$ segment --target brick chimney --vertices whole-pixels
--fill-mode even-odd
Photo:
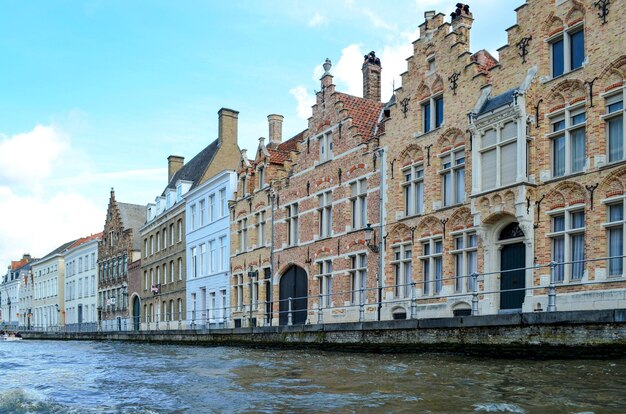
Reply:
[[[364,56],[364,62],[362,66],[363,80],[363,97],[367,99],[374,100],[380,102],[381,98],[381,64],[380,59],[375,56],[375,52],[373,51]]]
[[[466,44],[466,49],[469,50],[470,42],[470,30],[472,26],[473,20],[473,16],[469,9],[469,5],[461,3],[457,3],[455,11],[451,13],[451,22],[452,30],[460,34],[460,38],[456,39]]]
[[[238,127],[238,116],[239,112],[231,109],[225,108],[221,108],[218,112],[218,125],[218,137],[220,145],[224,144],[228,144],[237,145]]]
[[[173,155],[171,155],[167,158],[168,162],[168,183],[169,183],[177,172],[183,167],[184,163],[184,157]]]
[[[278,114],[271,114],[267,116],[268,120],[269,132],[269,144],[278,145],[282,142],[282,125],[284,117]]]

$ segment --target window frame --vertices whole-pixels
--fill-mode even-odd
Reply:
[[[550,231],[544,236],[551,240],[550,255],[552,261],[554,261],[555,251],[555,240],[563,239],[563,258],[565,263],[556,267],[554,279],[556,283],[574,283],[579,282],[584,279],[586,270],[585,255],[585,249],[586,221],[588,218],[586,213],[584,204],[577,204],[564,208],[556,209],[546,212],[550,218]],[[583,238],[582,263],[569,263],[574,261],[573,257],[572,239],[582,234]],[[572,216],[579,213],[583,213],[583,227],[572,227]],[[555,230],[554,226],[556,217],[563,216],[563,230]],[[580,276],[573,275],[577,266],[581,266],[581,272]]]
[[[465,154],[465,148],[464,145],[449,150],[439,155],[441,166],[439,173],[441,180],[441,191],[442,207],[448,207],[464,203],[467,197],[465,189],[465,168],[467,158]],[[461,200],[457,199],[458,184],[457,173],[461,170],[463,170],[463,174],[462,191],[463,195]],[[448,174],[450,178],[450,200],[446,200],[446,177]],[[450,159],[450,165],[446,168],[444,161],[448,156]],[[456,163],[462,158],[463,163]],[[461,153],[461,156],[456,156]]]
[[[564,108],[547,115],[550,126],[550,131],[546,136],[550,141],[550,154],[551,168],[550,170],[551,178],[556,179],[583,172],[587,170],[587,124],[586,101],[582,101],[570,106]],[[573,134],[583,129],[584,135],[583,149],[584,151],[583,164],[580,170],[573,170],[573,166],[574,162],[573,157]],[[563,174],[559,175],[555,175],[556,157],[554,145],[556,140],[562,137],[564,141],[563,165]],[[584,122],[573,124],[573,118],[584,113]],[[553,131],[554,126],[563,121],[563,128],[559,129]]]
[[[441,235],[435,236],[419,240],[421,249],[421,253],[418,257],[422,266],[422,296],[436,296],[440,295],[443,289],[443,239]],[[440,263],[440,274],[437,274],[437,263]],[[441,250],[437,251],[437,246],[441,246]],[[425,248],[427,245],[428,249]]]
[[[425,207],[424,200],[424,182],[425,170],[423,161],[419,161],[402,168],[403,180],[401,184],[403,193],[404,209],[404,216],[409,217],[424,214]],[[421,206],[416,205],[417,197],[416,189],[420,190],[419,194],[421,194]],[[407,179],[407,171],[410,175],[411,178]],[[418,171],[422,173],[418,177],[417,175]]]
[[[604,99],[605,109],[605,113],[600,116],[601,120],[605,122],[605,132],[606,154],[607,164],[617,163],[626,160],[626,133],[625,129],[626,123],[626,109],[624,106],[624,99],[626,96],[626,87],[622,86],[600,95]],[[611,160],[610,132],[609,123],[620,117],[621,117],[622,132],[621,157],[615,160]],[[609,112],[609,106],[619,103],[620,101],[622,108],[611,112]]]
[[[391,245],[392,250],[391,263],[393,269],[394,285],[394,298],[399,299],[411,298],[411,291],[414,282],[413,277],[413,242],[406,242],[401,244]]]

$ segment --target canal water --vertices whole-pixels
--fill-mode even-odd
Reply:
[[[294,350],[257,350],[242,348],[160,345],[117,342],[62,342],[25,340],[20,342],[0,342],[0,413],[318,413],[449,413],[472,412],[541,413],[626,413],[626,360],[588,360],[544,361],[494,359],[435,354],[380,355]]]

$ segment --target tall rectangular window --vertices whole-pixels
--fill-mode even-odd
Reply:
[[[396,298],[409,298],[411,295],[411,290],[413,281],[412,278],[412,243],[408,243],[397,246],[393,248],[393,256],[392,263],[394,274],[394,294]]]
[[[422,104],[422,109],[423,125],[424,133],[430,132],[431,128],[431,107],[430,100]]]
[[[214,221],[215,221],[215,211],[216,213],[215,207],[216,209],[215,202],[215,194],[211,194],[209,197],[209,204],[208,219],[210,223]]]
[[[424,295],[430,295],[433,290],[433,284],[434,286],[434,293],[438,294],[441,292],[443,284],[442,260],[443,248],[443,243],[441,239],[438,238],[434,239],[429,239],[422,242],[422,254],[420,258],[422,265],[422,286]]]
[[[206,245],[207,244],[203,243],[200,246],[200,261],[199,265],[200,267],[199,271],[199,275],[205,275],[207,270],[206,258],[207,252]]]
[[[199,226],[204,226],[205,224],[206,207],[206,203],[204,199],[199,201]]]
[[[192,231],[196,229],[196,222],[197,224],[196,217],[196,205],[195,204],[190,206],[190,220],[189,222],[191,232]]]
[[[267,239],[266,230],[266,211],[262,209],[257,215],[257,247],[261,247],[266,245],[266,237]]]
[[[258,183],[259,189],[261,189],[265,187],[265,168],[262,166],[261,165],[258,169]]]
[[[571,70],[581,67],[583,63],[585,57],[584,38],[584,30],[580,30],[570,34],[570,66]]]
[[[319,144],[319,163],[323,162],[333,159],[333,146],[332,131],[324,134],[318,138]]]
[[[622,199],[620,201],[607,205],[607,223],[604,224],[607,234],[607,256],[612,258],[608,260],[608,276],[622,276],[624,268],[624,224],[625,226],[624,203]]]
[[[350,256],[351,267],[349,272],[350,274],[352,297],[352,304],[362,304],[366,303],[367,273],[367,257],[365,253]]]
[[[182,220],[178,220],[178,242],[182,242],[183,232],[183,227]]]
[[[434,97],[435,107],[435,128],[439,128],[443,123],[444,117],[444,105],[443,96],[439,96],[435,98]]]
[[[220,204],[220,217],[223,217],[228,214],[228,209],[227,202],[228,202],[226,194],[226,190],[227,189],[223,188],[219,190]]]
[[[560,282],[565,282],[567,277],[570,281],[582,279],[584,272],[584,244],[585,218],[583,210],[570,210],[560,213],[552,213],[552,232],[547,235],[552,241],[552,260],[558,264],[555,269],[555,281]]]
[[[318,262],[318,271],[319,293],[320,295],[319,299],[322,307],[330,307],[332,302],[332,260],[325,260]]]
[[[474,287],[471,275],[477,271],[477,236],[475,232],[464,232],[454,236],[454,249],[451,253],[453,254],[455,267],[455,292],[472,292]]]
[[[170,224],[170,245],[172,245],[173,246],[175,241],[175,237],[174,224]]]
[[[403,181],[402,185],[404,198],[404,208],[405,216],[410,216],[423,213],[424,193],[424,173],[423,164],[420,163],[409,166],[403,170]]]
[[[247,250],[247,219],[245,218],[240,220],[239,220],[238,224],[239,246],[240,252],[243,252]]]
[[[218,269],[217,266],[218,259],[217,254],[217,245],[216,240],[212,240],[209,242],[210,256],[209,264],[210,268],[210,272],[213,273],[217,272]]]
[[[565,69],[564,66],[564,42],[562,36],[561,38],[551,43],[551,48],[552,70],[552,77],[556,77],[562,75]]]
[[[191,251],[191,274],[194,279],[198,276],[198,265],[197,248],[192,246]]]
[[[290,246],[297,245],[299,236],[298,225],[298,203],[295,203],[286,207],[286,213],[287,235],[287,244]]]
[[[620,93],[607,97],[605,103],[606,111],[603,117],[606,124],[607,145],[608,157],[609,162],[621,161],[625,158],[624,143],[624,115],[623,94],[620,90]]]
[[[551,132],[549,136],[552,141],[552,173],[553,177],[558,177],[583,171],[586,159],[585,145],[586,137],[585,130],[586,118],[584,106],[578,106],[575,108],[567,108],[560,114],[551,118]]]
[[[351,183],[351,196],[350,200],[351,206],[351,223],[352,229],[364,228],[367,223],[367,180],[364,178]]]
[[[332,191],[328,191],[318,195],[319,209],[318,207],[319,230],[320,239],[331,236],[332,232]]]
[[[449,206],[461,203],[465,201],[465,157],[464,148],[445,153],[441,156],[442,170],[440,171],[442,186],[442,190],[443,206]]]
[[[219,238],[220,250],[220,263],[219,270],[224,271],[226,271],[228,267],[228,252],[226,242],[226,236],[223,236]]]
[[[183,279],[183,262],[181,258],[179,258],[178,261],[178,279],[179,281]]]

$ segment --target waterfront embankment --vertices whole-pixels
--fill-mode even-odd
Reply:
[[[528,313],[429,319],[374,321],[358,323],[318,324],[224,329],[100,332],[23,332],[24,339],[75,340],[105,340],[206,345],[227,345],[282,348],[289,347],[344,351],[385,352],[458,352],[473,355],[503,357],[590,358],[621,357],[626,355],[626,309]]]

